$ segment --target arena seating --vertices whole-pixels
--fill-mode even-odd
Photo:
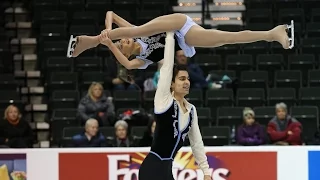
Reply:
[[[191,60],[200,66],[206,75],[212,72],[233,77],[239,77],[239,89],[199,90],[192,90],[186,98],[192,103],[196,105],[201,128],[206,145],[223,144],[230,143],[230,134],[232,127],[242,122],[242,108],[248,106],[254,108],[257,120],[265,126],[274,115],[274,105],[279,102],[285,102],[290,108],[290,113],[302,123],[304,128],[309,130],[304,132],[306,139],[311,138],[319,124],[320,92],[320,55],[317,51],[320,47],[320,10],[313,7],[320,7],[319,1],[313,0],[249,0],[245,2],[247,11],[243,12],[245,18],[244,22],[245,26],[233,25],[220,25],[216,29],[232,31],[247,30],[267,30],[280,23],[289,23],[290,19],[295,19],[296,47],[291,50],[283,50],[280,44],[276,43],[257,42],[245,45],[231,45],[210,49],[197,48],[197,55]],[[50,125],[50,137],[46,138],[54,144],[64,146],[70,137],[81,131],[80,122],[76,119],[77,107],[79,100],[86,92],[91,82],[102,82],[106,89],[105,94],[112,95],[118,114],[127,108],[137,108],[152,113],[154,92],[128,91],[114,91],[106,81],[107,72],[112,70],[108,66],[114,59],[106,47],[100,46],[87,51],[77,58],[70,59],[66,58],[66,53],[69,36],[82,34],[95,35],[104,29],[104,19],[107,11],[112,10],[132,23],[138,25],[160,15],[171,13],[173,2],[164,0],[127,0],[121,1],[101,0],[33,0],[31,4],[26,3],[31,13],[30,20],[32,24],[32,36],[37,39],[37,70],[41,72],[41,83],[36,85],[44,87],[44,98],[43,103],[48,105],[46,120]],[[10,44],[11,36],[6,28],[2,28],[7,22],[4,18],[4,10],[13,4],[4,2],[0,9],[0,84],[1,88],[0,97],[0,114],[12,99],[24,111],[26,103],[33,105],[30,100],[25,101],[19,87],[27,87],[26,79],[22,79],[14,73],[15,69],[13,57],[15,50]],[[145,126],[131,128],[132,136],[139,138]],[[143,72],[143,76],[148,77],[156,71],[157,66],[153,65]],[[102,127],[101,131],[110,138],[114,132],[113,127]]]

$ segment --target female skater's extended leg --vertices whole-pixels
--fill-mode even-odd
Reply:
[[[281,43],[284,48],[287,49],[289,48],[289,39],[288,35],[286,31],[286,25],[280,25],[271,30],[267,31],[251,31],[247,30],[238,32],[230,32],[215,30],[206,30],[201,27],[196,25],[191,28],[186,35],[186,43],[191,46],[200,47],[216,47],[228,44],[233,44],[250,43],[260,41],[269,41],[267,42],[276,41]]]
[[[124,38],[137,38],[149,36],[160,33],[165,32],[180,30],[184,25],[187,19],[187,16],[183,14],[177,13],[173,14],[161,16],[154,19],[140,26],[132,27],[123,27],[114,29],[109,32],[108,37],[112,40],[116,40]]]

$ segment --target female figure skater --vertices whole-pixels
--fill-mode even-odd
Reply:
[[[153,140],[150,152],[144,160],[139,171],[139,180],[174,180],[172,173],[172,164],[176,154],[182,146],[187,134],[188,135],[195,160],[204,173],[204,180],[212,180],[203,143],[198,124],[197,112],[195,106],[186,101],[187,100],[183,97],[189,93],[190,83],[188,73],[184,66],[174,68],[174,45],[175,41],[173,32],[168,32],[166,38],[163,64],[160,70],[160,76],[154,100],[154,107],[156,123]]]
[[[228,44],[250,43],[258,41],[277,41],[286,49],[294,47],[293,36],[293,20],[290,25],[280,25],[269,31],[252,31],[228,32],[216,30],[207,30],[198,25],[188,16],[179,13],[168,15],[158,17],[143,25],[139,26],[134,26],[114,13],[112,12],[107,12],[106,21],[106,30],[102,31],[100,35],[94,36],[79,36],[75,38],[71,36],[68,49],[67,57],[76,57],[84,51],[91,48],[95,47],[101,43],[109,47],[118,61],[128,69],[145,69],[148,65],[163,59],[165,32],[170,31],[175,31],[175,40],[179,46],[175,46],[176,50],[182,49],[187,57],[192,57],[195,53],[195,47],[216,47]],[[113,21],[121,27],[119,28],[111,30]],[[111,40],[116,40],[122,38],[126,38],[128,39],[123,39],[116,45],[113,44]],[[292,38],[288,38],[286,30],[291,28]],[[128,57],[132,55],[136,55],[136,59],[129,61]],[[139,38],[135,40],[130,38]]]

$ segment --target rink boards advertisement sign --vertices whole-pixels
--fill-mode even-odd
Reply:
[[[148,148],[73,148],[48,148],[46,149],[0,149],[0,180],[8,180],[7,177],[11,178],[14,176],[21,178],[32,180],[86,180],[90,179],[101,180],[138,180],[139,168],[150,149]],[[320,180],[319,170],[320,163],[320,146],[259,146],[255,147],[229,146],[223,147],[204,147],[207,155],[211,173],[214,180],[307,180]],[[198,169],[190,148],[184,147],[179,152],[174,160],[173,167],[173,175],[176,180],[203,180],[203,176],[202,171]]]
[[[147,154],[144,152],[131,152],[125,153],[59,153],[59,179],[63,180],[78,179],[76,180],[98,179],[121,180],[138,180],[138,176],[139,168]],[[229,180],[250,179],[269,180],[276,179],[277,171],[277,152],[206,152],[211,173],[214,180]],[[175,180],[199,180],[203,179],[203,173],[197,166],[191,151],[180,151],[174,159],[173,168],[173,175]],[[88,166],[84,165],[84,162],[87,162]]]
[[[320,180],[320,175],[319,171],[320,163],[320,151],[309,151],[308,154],[308,180]]]

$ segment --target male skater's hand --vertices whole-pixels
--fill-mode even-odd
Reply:
[[[211,176],[209,175],[205,175],[204,178],[204,180],[212,180]]]

